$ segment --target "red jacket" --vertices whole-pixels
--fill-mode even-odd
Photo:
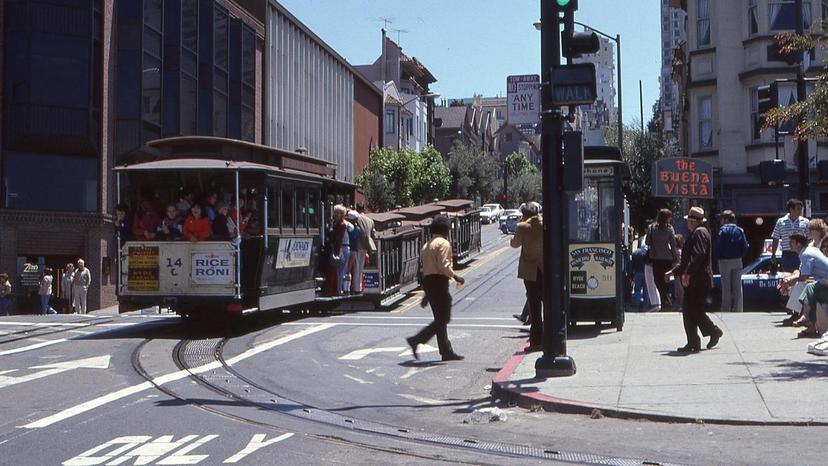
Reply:
[[[194,235],[196,241],[203,241],[207,240],[211,237],[212,231],[210,221],[205,216],[198,219],[191,215],[186,218],[183,228],[183,233],[185,240],[192,240]]]
[[[135,214],[132,230],[133,237],[137,240],[154,239],[155,237],[156,231],[160,224],[160,218],[153,212],[150,211],[146,212]],[[149,238],[145,233],[150,233]]]

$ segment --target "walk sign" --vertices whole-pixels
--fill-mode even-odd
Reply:
[[[597,93],[595,65],[591,63],[582,63],[556,66],[552,68],[552,79],[551,79],[553,102],[554,106],[561,106],[591,104],[596,100]]]

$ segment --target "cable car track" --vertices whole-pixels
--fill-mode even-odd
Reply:
[[[275,421],[255,419],[210,406],[203,400],[189,398],[164,385],[158,385],[141,363],[141,354],[153,340],[147,339],[137,346],[132,355],[132,365],[135,371],[166,395],[210,413],[239,422],[282,432],[291,430],[278,421],[281,416],[379,438],[390,438],[407,443],[428,445],[437,448],[491,455],[490,464],[503,464],[494,458],[537,459],[579,464],[648,465],[666,464],[635,459],[610,457],[583,453],[564,452],[553,449],[457,437],[355,418],[316,408],[288,398],[248,378],[228,364],[223,355],[223,349],[229,338],[207,338],[203,339],[182,339],[176,344],[171,356],[176,366],[189,372],[189,377],[202,387],[239,404],[257,408],[256,413],[272,413],[277,417]],[[339,435],[304,432],[305,436],[330,442],[345,443],[351,446],[433,461],[453,462],[464,464],[486,464],[476,459],[472,462],[451,459],[443,455],[430,455],[417,452],[415,448],[401,449],[369,444],[345,438]],[[220,366],[204,371],[204,365],[219,362]]]

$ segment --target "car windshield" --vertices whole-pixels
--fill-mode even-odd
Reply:
[[[481,208],[481,213],[486,212],[490,212],[492,209],[488,207],[484,206],[482,207]]]

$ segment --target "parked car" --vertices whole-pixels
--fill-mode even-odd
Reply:
[[[742,278],[744,306],[745,311],[778,309],[783,308],[788,298],[781,295],[778,286],[787,273],[777,272],[772,274],[771,253],[765,253],[742,270]],[[713,309],[719,309],[721,305],[721,278],[719,274],[715,274],[713,278],[713,287],[707,300],[708,306]],[[669,287],[671,294],[674,286],[674,279],[671,278]]]
[[[499,214],[498,219],[499,224],[502,226],[503,224],[510,215],[521,215],[519,210],[515,209],[506,209]]]
[[[485,204],[481,207],[481,211],[480,215],[481,219],[481,223],[487,224],[495,222],[499,217],[499,216],[503,211],[503,207],[499,204]]]
[[[513,214],[508,216],[504,223],[500,227],[503,234],[514,234],[516,230],[516,226],[521,219],[521,214]]]
[[[496,217],[496,213],[489,207],[484,206],[480,208],[479,212],[481,224],[489,224],[493,222]]]

